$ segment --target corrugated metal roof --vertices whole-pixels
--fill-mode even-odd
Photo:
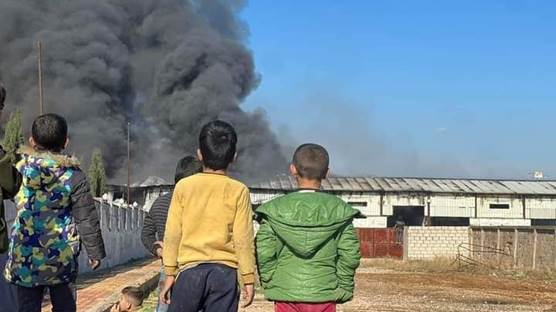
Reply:
[[[488,194],[511,195],[552,195],[556,196],[556,181],[534,180],[502,180],[466,179],[422,178],[371,177],[332,177],[323,181],[322,187],[325,191],[333,191],[370,192],[416,192],[439,193],[466,194]],[[250,189],[259,190],[280,190],[287,191],[297,189],[297,183],[293,177],[289,176],[285,176],[265,181],[252,185]]]

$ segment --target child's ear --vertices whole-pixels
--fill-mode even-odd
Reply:
[[[292,176],[298,176],[298,172],[295,166],[293,165],[295,164],[290,164],[289,167],[289,171]]]
[[[232,163],[235,163],[237,159],[238,155],[237,151],[234,155],[234,157],[232,161]]]
[[[328,168],[325,176],[325,179],[329,178],[331,173],[330,168]]]
[[[34,148],[35,148],[37,144],[36,143],[32,136],[30,137],[29,137],[28,141],[31,147]]]
[[[64,144],[64,149],[66,149],[69,144],[70,140],[69,138],[70,137],[66,138],[66,140]]]
[[[196,153],[197,155],[198,160],[201,162],[203,161],[203,157],[201,152],[200,149],[197,149]]]

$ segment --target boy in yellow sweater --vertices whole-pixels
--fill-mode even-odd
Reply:
[[[167,277],[160,295],[161,304],[170,304],[168,312],[196,312],[200,310],[211,312],[237,311],[239,296],[237,284],[238,274],[244,286],[244,307],[251,305],[254,295],[255,267],[253,226],[249,190],[245,185],[227,176],[227,167],[235,160],[237,137],[234,128],[228,123],[217,120],[207,124],[202,128],[199,138],[198,158],[203,164],[203,172],[183,179],[175,186],[167,220],[164,238],[163,261]]]

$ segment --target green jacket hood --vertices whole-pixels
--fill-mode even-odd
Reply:
[[[353,219],[361,213],[336,196],[320,192],[305,192],[301,191],[282,196],[262,205],[256,212],[260,217],[268,222],[275,233],[294,253],[303,258],[310,258],[318,251],[320,247],[335,236],[340,229],[351,223]]]

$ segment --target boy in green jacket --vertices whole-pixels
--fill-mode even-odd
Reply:
[[[353,218],[360,213],[336,196],[320,192],[321,182],[329,174],[329,155],[322,146],[315,144],[303,144],[296,149],[289,172],[297,179],[299,191],[277,198],[264,204],[256,211],[262,223],[256,237],[259,274],[266,298],[275,302],[275,312],[336,312],[336,303],[345,303],[353,298],[354,276],[360,260],[359,242],[352,224]]]

